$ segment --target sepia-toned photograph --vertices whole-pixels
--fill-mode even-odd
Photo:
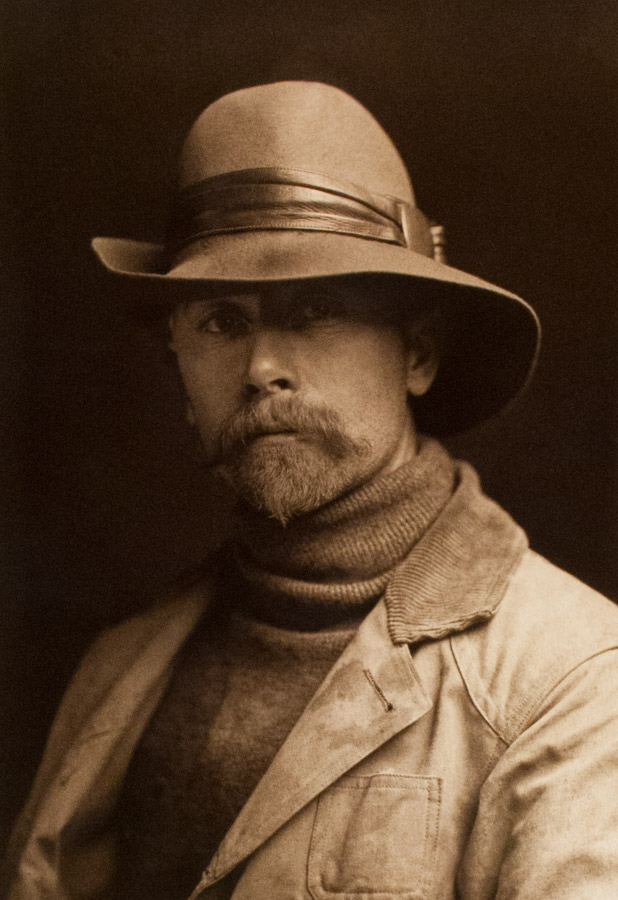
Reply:
[[[0,11],[2,102],[1,423],[2,588],[0,666],[0,897],[14,900],[615,900],[618,896],[618,323],[616,238],[618,131],[618,10],[610,0],[534,3],[391,0],[15,0]]]

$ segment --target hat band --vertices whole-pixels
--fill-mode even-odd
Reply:
[[[200,238],[223,233],[257,230],[290,230],[332,232],[399,245],[430,257],[434,254],[429,222],[420,210],[410,204],[393,197],[372,194],[357,186],[299,170],[273,167],[241,170],[212,177],[185,188],[177,197],[168,232],[168,245],[174,251]]]

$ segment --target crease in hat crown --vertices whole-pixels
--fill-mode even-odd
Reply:
[[[221,97],[206,108],[194,123],[183,145],[179,167],[178,186],[181,190],[191,184],[227,172],[265,167],[294,168],[357,184],[374,193],[394,196],[415,206],[414,192],[405,165],[393,142],[371,113],[359,102],[339,88],[317,82],[287,81],[242,89]]]
[[[396,277],[402,303],[412,303],[417,291],[431,291],[445,306],[456,339],[443,356],[438,375],[428,393],[414,404],[419,428],[440,437],[464,430],[505,408],[525,388],[535,367],[540,344],[540,326],[534,310],[516,294],[447,264],[434,254],[430,224],[418,207],[407,170],[395,145],[373,115],[359,102],[339,88],[318,82],[288,81],[250,87],[229,93],[209,105],[192,125],[181,152],[176,203],[181,212],[180,237],[161,244],[118,238],[93,238],[92,247],[106,269],[125,282],[128,296],[131,284],[141,287],[130,314],[147,315],[146,310],[179,302],[180,292],[204,285],[254,284],[356,275]]]

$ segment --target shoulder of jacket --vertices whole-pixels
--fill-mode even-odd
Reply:
[[[147,610],[102,631],[94,640],[84,654],[66,690],[51,729],[48,745],[60,746],[97,705],[119,676],[132,665],[149,643],[161,636],[169,642],[181,641],[191,629],[209,602],[212,580],[218,564],[212,555],[197,569],[184,573],[173,586],[155,600]]]
[[[173,631],[177,628],[183,629],[186,622],[195,618],[205,607],[208,601],[208,584],[201,584],[169,592],[164,598],[159,599],[148,609],[102,631],[94,640],[85,654],[77,671],[77,675],[90,668],[97,672],[97,680],[104,682],[128,665],[148,642],[165,629]]]
[[[86,651],[64,694],[50,734],[50,742],[55,743],[54,739],[59,732],[66,741],[65,730],[75,731],[79,724],[100,701],[120,674],[132,664],[149,643],[164,633],[174,642],[175,635],[182,635],[188,632],[207,604],[209,593],[207,581],[173,590],[147,610],[102,631],[94,640]]]
[[[529,549],[513,573],[508,588],[492,619],[451,638],[454,655],[471,699],[481,714],[506,743],[511,743],[523,730],[545,698],[565,677],[601,653],[618,648],[618,607],[608,599]]]

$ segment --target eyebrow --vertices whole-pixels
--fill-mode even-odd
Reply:
[[[190,308],[209,310],[221,306],[233,306],[239,308],[245,308],[245,304],[242,300],[253,301],[252,295],[231,295],[222,295],[198,298],[198,299],[187,300],[180,304],[180,307],[184,309],[192,309]]]

